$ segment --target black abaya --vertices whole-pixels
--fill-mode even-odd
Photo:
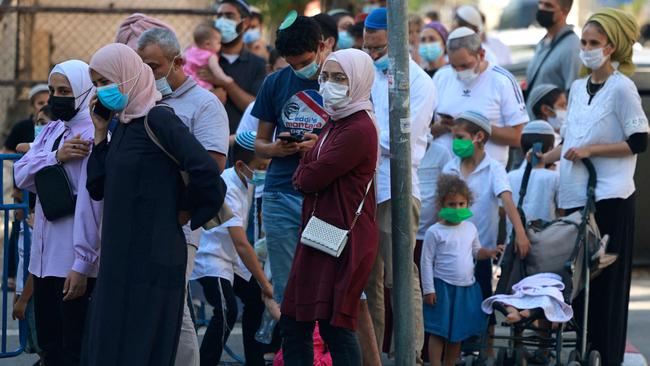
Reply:
[[[161,143],[180,163],[189,174],[189,185],[185,190],[179,174],[179,167],[150,140],[144,129],[144,118],[136,119],[127,124],[120,124],[113,133],[110,144],[106,140],[94,147],[88,163],[88,189],[92,198],[96,200],[104,199],[102,238],[99,275],[91,301],[82,356],[82,365],[93,366],[156,366],[173,365],[180,331],[183,309],[187,249],[181,226],[178,222],[178,213],[181,209],[190,211],[193,229],[200,226],[216,215],[223,202],[226,188],[220,177],[217,165],[176,116],[168,108],[156,107],[149,112],[149,124]]]
[[[609,235],[608,253],[617,254],[618,258],[612,265],[604,269],[600,276],[591,281],[588,326],[588,341],[590,348],[600,351],[603,366],[617,366],[622,364],[624,357],[627,332],[628,308],[630,292],[633,248],[634,241],[635,195],[625,199],[605,199],[597,202],[595,218],[601,235]],[[573,305],[575,312],[575,320],[582,321],[584,294],[580,294]]]

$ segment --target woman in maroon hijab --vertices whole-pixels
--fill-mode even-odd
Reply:
[[[319,80],[325,107],[331,118],[313,149],[304,156],[294,176],[294,186],[305,194],[302,217],[304,230],[315,206],[314,216],[334,226],[348,230],[352,227],[346,247],[338,258],[299,243],[297,248],[282,305],[281,331],[284,341],[282,346],[286,364],[306,364],[307,360],[313,360],[312,334],[315,321],[319,322],[320,334],[328,345],[335,365],[362,365],[361,354],[355,330],[357,326],[360,298],[378,251],[378,231],[375,220],[376,205],[373,180],[378,157],[378,132],[375,125],[370,95],[374,77],[374,64],[367,54],[355,49],[346,49],[331,54],[325,62]],[[355,225],[351,225],[363,200],[363,207]]]

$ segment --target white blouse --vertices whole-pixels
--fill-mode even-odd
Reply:
[[[648,133],[648,121],[642,107],[641,100],[635,85],[628,77],[616,71],[608,79],[589,104],[589,96],[587,92],[587,78],[576,80],[571,86],[567,120],[562,130],[564,141],[562,151],[562,157],[569,149],[598,144],[612,144],[626,141],[634,133]],[[591,157],[597,173],[596,200],[619,198],[626,199],[634,193],[635,185],[633,180],[637,159],[636,155],[621,157]],[[585,205],[588,179],[588,172],[581,162],[574,163],[563,158],[560,167],[560,181],[559,204],[562,209],[581,207]]]

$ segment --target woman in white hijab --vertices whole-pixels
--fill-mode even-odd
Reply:
[[[94,89],[89,76],[88,65],[82,61],[70,60],[54,66],[49,78],[50,99],[49,103],[57,120],[49,123],[35,141],[29,152],[15,164],[15,179],[18,187],[39,194],[35,210],[35,219],[32,239],[29,270],[34,286],[34,307],[38,342],[44,353],[44,363],[50,365],[78,364],[87,306],[98,271],[100,212],[103,203],[91,200],[86,187],[86,167],[94,133],[94,127],[89,114],[88,104]],[[67,177],[67,186],[63,191],[51,178],[42,178],[47,171],[51,172],[61,166]]]

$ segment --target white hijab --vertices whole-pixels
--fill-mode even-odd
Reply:
[[[69,60],[56,65],[55,66],[50,73],[48,81],[49,82],[53,74],[56,73],[64,75],[68,80],[71,86],[73,94],[75,98],[75,106],[78,110],[77,115],[72,119],[73,121],[83,117],[85,118],[89,118],[89,103],[91,98],[94,93],[94,88],[90,77],[88,64],[79,60]]]

